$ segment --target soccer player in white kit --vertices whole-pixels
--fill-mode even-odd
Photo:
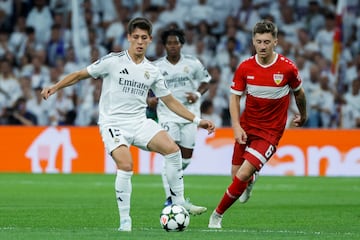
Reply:
[[[117,166],[115,185],[116,197],[119,211],[120,221],[119,231],[131,231],[132,225],[130,214],[130,201],[132,190],[131,178],[133,174],[133,161],[129,147],[133,145],[145,150],[156,152],[164,155],[169,185],[174,193],[173,199],[174,203],[182,205],[192,214],[196,215],[205,212],[207,208],[194,205],[184,200],[184,192],[183,173],[181,165],[181,153],[179,148],[171,137],[155,121],[146,118],[147,96],[150,89],[172,110],[189,121],[193,121],[200,127],[207,129],[210,133],[214,131],[215,127],[211,121],[201,119],[189,111],[171,95],[165,84],[163,76],[157,67],[145,58],[146,49],[152,40],[152,24],[148,19],[139,17],[131,20],[128,25],[128,33],[127,38],[130,44],[128,50],[117,53],[111,53],[107,55],[81,70],[71,73],[52,86],[43,88],[42,93],[43,98],[47,99],[60,89],[75,84],[81,80],[90,78],[103,79],[102,91],[99,103],[99,118],[98,122],[102,139],[108,152],[114,160]]]
[[[181,49],[185,41],[185,35],[183,31],[179,29],[175,29],[171,28],[162,32],[161,39],[166,51],[166,55],[153,63],[159,67],[161,72],[164,76],[166,84],[172,93],[172,95],[190,111],[197,116],[200,117],[200,111],[201,97],[208,89],[209,82],[211,78],[207,70],[197,58],[191,55],[186,55],[181,53]],[[195,144],[197,129],[197,125],[191,121],[184,119],[169,109],[163,101],[159,100],[157,107],[157,114],[158,120],[162,127],[166,130],[179,146],[182,154],[182,168],[183,170],[190,164]],[[165,163],[162,173],[162,179],[166,197],[165,206],[172,204],[171,192],[166,175]]]

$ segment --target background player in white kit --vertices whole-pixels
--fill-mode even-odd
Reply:
[[[171,109],[178,114],[201,127],[207,129],[209,133],[213,132],[215,127],[212,122],[200,119],[190,112],[178,101],[172,95],[165,85],[164,79],[158,68],[145,58],[146,49],[151,42],[152,25],[150,21],[145,18],[134,18],[129,22],[127,39],[130,43],[129,49],[118,53],[111,53],[95,62],[84,69],[71,73],[55,84],[42,90],[42,95],[45,100],[60,89],[74,84],[83,79],[92,78],[102,78],[103,83],[99,106],[99,124],[101,135],[107,150],[114,160],[118,168],[115,183],[116,197],[119,210],[120,220],[119,231],[131,231],[132,227],[130,213],[130,201],[132,190],[131,178],[133,174],[133,162],[129,147],[133,145],[146,150],[157,152],[163,155],[166,160],[166,169],[169,183],[174,194],[173,199],[174,203],[182,205],[192,214],[200,214],[206,211],[206,208],[193,205],[184,199],[183,173],[181,165],[181,153],[179,148],[173,140],[155,121],[146,118],[146,101],[150,88]]]
[[[208,90],[208,83],[211,78],[207,70],[199,60],[193,56],[182,54],[181,49],[185,41],[185,35],[182,30],[172,28],[163,32],[161,36],[161,40],[166,50],[166,55],[153,63],[159,67],[165,79],[166,84],[174,97],[180,102],[190,111],[194,114],[199,117],[200,113],[201,96]],[[179,116],[169,109],[164,102],[160,100],[157,106],[157,114],[158,120],[162,127],[166,130],[179,146],[182,154],[182,168],[183,170],[190,164],[194,149],[197,130],[197,125],[191,121],[185,119]],[[162,178],[166,197],[165,206],[172,204],[171,193],[166,175],[165,164],[162,173]]]

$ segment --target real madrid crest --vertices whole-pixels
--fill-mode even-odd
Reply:
[[[273,74],[273,78],[274,82],[278,85],[282,82],[284,75],[282,74],[277,73],[279,74]]]
[[[151,77],[150,76],[149,72],[146,71],[144,75],[144,76],[147,80]]]
[[[184,72],[187,73],[189,73],[189,69],[188,66],[185,66],[184,68]]]

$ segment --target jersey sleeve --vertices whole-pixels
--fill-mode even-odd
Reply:
[[[290,86],[292,90],[296,91],[300,89],[302,85],[302,79],[299,72],[297,67],[293,64],[291,65],[292,67],[290,73],[291,77],[290,75],[289,86]]]
[[[240,65],[235,72],[232,82],[231,89],[230,87],[230,92],[237,95],[243,95],[241,94],[245,91],[246,85],[245,77],[244,77],[242,65]]]
[[[197,68],[196,69],[195,78],[199,80],[199,82],[204,82],[208,83],[211,79],[211,77],[208,71],[201,62],[197,59],[195,59]]]
[[[87,70],[90,75],[94,78],[100,78],[106,76],[108,73],[109,66],[111,63],[111,59],[112,55],[111,54],[107,54],[109,55],[104,56],[88,66],[87,65]]]
[[[153,84],[152,83],[151,89],[156,96],[158,97],[162,97],[170,94],[171,93],[169,89],[167,88],[164,77],[161,73],[160,70],[158,70],[156,79]]]

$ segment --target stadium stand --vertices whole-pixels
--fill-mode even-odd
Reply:
[[[186,31],[186,42],[182,49],[184,53],[196,54],[214,76],[210,91],[204,100],[209,101],[223,127],[229,126],[228,101],[228,94],[227,90],[236,66],[254,52],[251,43],[251,29],[256,21],[266,18],[275,22],[279,28],[279,43],[276,50],[290,58],[298,65],[309,100],[309,115],[308,128],[360,128],[360,2],[356,0],[347,0],[346,12],[342,15],[342,48],[337,72],[332,71],[334,35],[337,28],[336,13],[337,1],[323,0],[307,0],[303,1],[287,0],[245,0],[241,1],[225,0],[220,1],[214,0],[138,0],[134,1],[126,0],[79,0],[72,4],[65,0],[2,0],[0,4],[0,124],[22,124],[22,121],[11,121],[18,98],[25,99],[27,111],[37,118],[36,125],[68,125],[83,126],[96,124],[97,102],[102,85],[91,81],[65,90],[56,98],[46,104],[38,98],[40,88],[55,81],[71,71],[82,68],[109,52],[120,51],[127,48],[126,27],[129,19],[135,16],[146,16],[154,22],[153,42],[146,56],[152,61],[165,54],[159,39],[161,31],[169,27],[180,27]],[[75,8],[79,14],[73,15]],[[76,47],[75,41],[82,47]]]

